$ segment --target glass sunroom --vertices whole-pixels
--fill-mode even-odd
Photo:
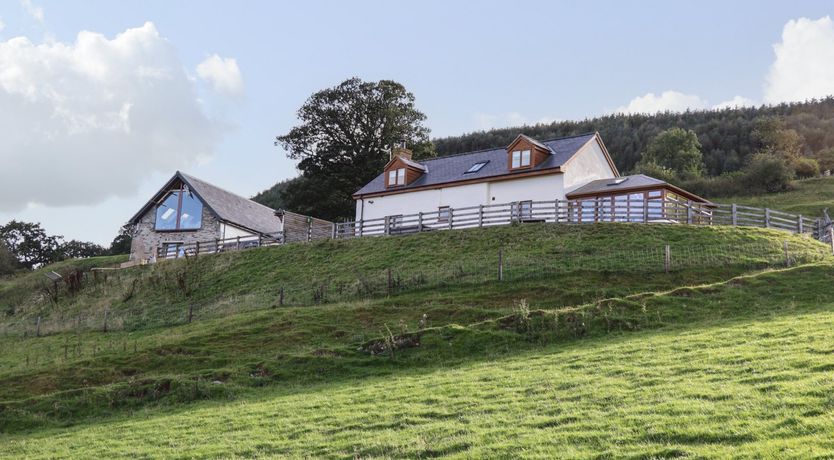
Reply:
[[[584,223],[597,222],[652,222],[709,223],[712,217],[712,210],[715,205],[704,199],[661,180],[642,175],[634,175],[593,181],[567,194],[568,204],[568,218],[570,222]]]

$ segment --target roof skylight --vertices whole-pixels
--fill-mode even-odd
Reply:
[[[608,186],[612,186],[621,184],[627,180],[629,178],[617,178],[606,184]]]
[[[474,173],[479,171],[490,161],[488,160],[486,161],[476,163],[469,168],[464,174]]]

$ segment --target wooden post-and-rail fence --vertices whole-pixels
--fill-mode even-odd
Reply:
[[[824,241],[834,240],[829,231],[834,228],[820,219],[812,219],[799,214],[791,214],[767,208],[758,208],[733,204],[705,204],[667,198],[625,200],[607,199],[531,201],[484,205],[456,208],[449,207],[434,211],[347,222],[335,223],[287,212],[284,215],[284,231],[274,234],[221,239],[161,247],[157,251],[158,259],[178,258],[296,242],[308,242],[320,239],[343,239],[370,236],[383,236],[446,230],[508,225],[518,223],[582,224],[608,222],[649,223],[740,226],[767,228],[809,235]]]

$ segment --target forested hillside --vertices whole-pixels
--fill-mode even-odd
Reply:
[[[758,123],[767,117],[780,117],[787,128],[795,130],[802,140],[802,154],[816,157],[824,150],[834,147],[834,98],[830,97],[823,100],[772,106],[750,107],[716,110],[687,111],[682,113],[634,114],[629,115],[617,114],[577,121],[565,121],[531,126],[503,128],[432,140],[439,155],[448,155],[491,147],[508,145],[520,131],[537,139],[546,139],[599,131],[618,168],[624,172],[631,170],[639,160],[651,140],[660,132],[675,127],[692,130],[696,133],[701,144],[707,175],[714,176],[741,169],[747,157],[759,148],[752,134]]]

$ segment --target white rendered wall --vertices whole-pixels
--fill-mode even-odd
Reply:
[[[508,180],[463,185],[411,192],[364,199],[364,220],[378,219],[386,216],[415,214],[419,212],[436,212],[440,206],[448,206],[454,209],[481,205],[500,204],[517,201],[533,200],[538,201],[564,199],[565,195],[562,185],[562,174],[555,173],[546,175]],[[363,200],[357,200],[356,220],[362,219],[362,210]]]
[[[247,237],[257,236],[257,235],[245,230],[223,223],[220,228],[220,239],[228,239],[240,237],[242,238]]]
[[[564,186],[565,194],[594,180],[610,178],[615,177],[615,173],[607,161],[605,156],[599,143],[594,140],[585,145],[567,164],[563,166],[564,171]]]

